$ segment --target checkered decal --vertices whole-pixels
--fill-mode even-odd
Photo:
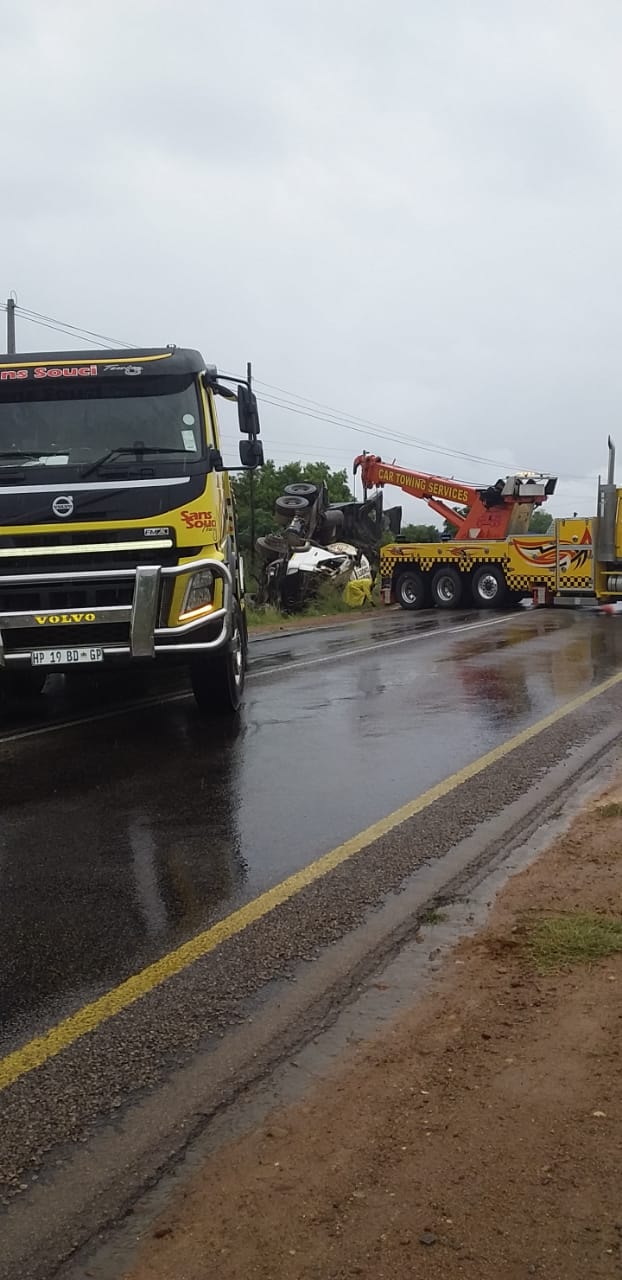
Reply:
[[[530,591],[534,585],[542,585],[555,590],[555,566],[534,566],[529,572],[517,572],[512,568],[511,557],[507,554],[499,555],[491,554],[490,545],[482,546],[456,547],[455,543],[444,544],[425,544],[426,550],[417,551],[416,556],[410,547],[399,548],[392,547],[381,550],[380,569],[382,578],[390,581],[397,566],[401,564],[409,565],[423,571],[432,571],[443,565],[450,565],[464,572],[472,572],[480,565],[494,563],[503,569],[509,589]],[[585,586],[585,578],[580,581],[569,577],[563,581],[568,587]]]
[[[543,586],[547,586],[552,590],[555,585],[554,573],[545,574],[541,572],[540,577],[537,573],[527,574],[517,574],[509,571],[506,578],[508,587],[512,590],[521,590],[519,589],[531,590],[534,585]]]
[[[592,592],[592,587],[591,580],[585,576],[579,577],[564,575],[560,580],[559,587],[560,591],[564,591],[568,589],[580,590],[584,592]]]

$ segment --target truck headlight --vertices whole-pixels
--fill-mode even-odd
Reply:
[[[214,585],[214,573],[207,568],[196,573],[191,577],[186,590],[180,614],[179,621],[183,623],[210,612],[213,607]]]

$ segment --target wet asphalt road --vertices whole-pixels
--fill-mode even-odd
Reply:
[[[0,862],[4,906],[0,936],[0,1053],[8,1052],[257,894],[415,796],[575,695],[602,681],[621,665],[622,627],[607,619],[561,611],[510,615],[382,615],[362,624],[255,642],[244,713],[235,732],[205,724],[171,676],[148,688],[143,705],[115,709],[105,689],[77,708],[57,680],[36,710],[6,712],[0,732],[3,802]]]
[[[0,829],[0,1061],[42,1033],[266,889],[616,673],[622,668],[622,627],[617,620],[566,610],[511,615],[379,613],[365,622],[255,641],[244,711],[235,730],[202,721],[178,676],[166,673],[143,692],[132,682],[126,696],[113,684],[73,700],[57,678],[35,707],[4,708],[0,722],[2,821]],[[463,842],[482,850],[504,844],[503,823],[532,791],[536,824],[547,786],[574,785],[583,751],[596,760],[622,724],[622,685],[617,684],[439,797],[414,817],[371,841],[363,850],[109,1018],[85,1028],[87,1032],[0,1090],[0,1280],[51,1280],[58,1262],[131,1207],[145,1185],[187,1141],[305,1035],[358,980],[352,947],[372,969],[380,954],[369,941],[380,905],[413,880],[425,896],[429,868],[448,866]],[[418,924],[406,906],[406,930]]]

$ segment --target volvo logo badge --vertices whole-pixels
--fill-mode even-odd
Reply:
[[[55,515],[62,518],[70,517],[74,510],[74,501],[72,496],[64,495],[60,495],[52,502],[52,509]]]

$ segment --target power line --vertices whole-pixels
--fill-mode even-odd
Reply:
[[[338,425],[365,435],[369,438],[369,428],[375,430],[376,438],[396,443],[405,444],[444,456],[449,456],[484,465],[500,466],[499,459],[492,459],[446,446],[436,444],[428,440],[397,431],[371,420],[338,409],[324,402],[319,402],[255,378],[255,385],[280,393],[286,400],[272,396],[257,396],[261,401],[290,412]],[[317,414],[315,410],[327,411]]]
[[[503,465],[500,460],[480,457],[412,437],[375,426],[365,427],[356,426],[343,418],[314,412],[275,399],[259,396],[260,402],[305,417],[337,426],[363,436],[370,440],[376,439],[382,443],[391,443],[417,449],[435,455],[498,468]]]
[[[468,451],[437,445],[426,439],[400,432],[368,419],[337,409],[323,402],[318,402],[256,379],[257,384],[278,392],[289,399],[284,403],[274,397],[267,402],[293,408],[292,401],[299,401],[316,409],[326,410],[344,426],[348,421],[359,427],[372,427],[385,438],[402,443],[407,443],[440,453],[488,465],[499,465],[499,460],[473,454]]]
[[[76,334],[58,325],[54,325],[40,320],[35,320],[28,316],[18,312],[20,319],[33,323],[37,327],[41,327],[70,337],[75,340],[79,337],[85,338],[85,335]],[[1,310],[7,310],[3,306]]]
[[[326,461],[325,455],[329,455],[336,460],[330,464],[332,469],[343,470],[351,474],[352,455],[345,451],[341,451],[322,448],[315,451],[312,446],[297,442],[289,444],[282,442],[272,443],[264,439],[265,452],[267,458],[277,457],[289,462],[301,461],[301,454],[307,454],[306,462],[321,462]],[[223,437],[223,448],[235,452],[237,441]]]
[[[396,431],[370,420],[338,410],[331,406],[311,399],[258,379],[253,379],[256,385],[276,391],[289,398],[286,402],[276,397],[258,396],[261,402],[316,420],[343,427],[366,435],[371,441],[374,437],[369,430],[363,431],[360,427],[370,427],[376,432],[376,439],[424,451],[480,464],[501,467],[507,465],[498,458],[493,459],[454,449]],[[562,474],[556,477],[561,480],[575,482],[585,482],[585,475]],[[328,410],[327,414],[312,412],[303,408],[303,404],[316,409]],[[292,447],[296,448],[300,446],[292,442]],[[291,403],[298,400],[299,404]],[[322,452],[329,451],[323,448]]]
[[[440,456],[446,456],[480,464],[501,467],[507,465],[498,458],[493,459],[452,449],[448,446],[438,445],[409,436],[404,433],[394,432],[369,421],[370,428],[375,428],[377,433],[376,438],[384,442],[396,443],[409,448],[422,450]],[[261,402],[294,413],[334,425],[338,425],[366,436],[369,440],[374,439],[374,432],[353,425],[354,422],[365,422],[369,420],[356,418],[351,415],[333,416],[311,412],[293,404],[276,399],[259,396]],[[557,478],[567,481],[585,481],[585,475],[558,474]],[[301,397],[308,404],[314,403]],[[256,378],[256,384],[260,385],[260,380]],[[515,466],[516,471],[522,469]],[[322,452],[328,452],[323,447]],[[334,414],[340,413],[335,409]],[[352,421],[347,421],[348,416]]]
[[[88,337],[123,347],[130,348],[134,345],[123,340],[86,329],[57,319],[17,305],[16,311],[22,318],[45,327],[65,332],[70,336]]]
[[[298,453],[304,453],[308,455],[308,460],[319,461],[317,454],[321,454],[324,461],[324,455],[331,455],[342,461],[343,465],[339,469],[348,471],[352,461],[352,456],[347,449],[338,449],[328,446],[315,446],[313,442],[294,440],[286,440],[263,436],[267,457],[276,455],[291,462],[299,461]],[[585,475],[562,475],[557,478],[573,484],[575,493],[593,494],[596,481],[592,484],[586,481]],[[229,438],[223,433],[223,444],[225,448],[235,450],[237,442],[235,437]]]

